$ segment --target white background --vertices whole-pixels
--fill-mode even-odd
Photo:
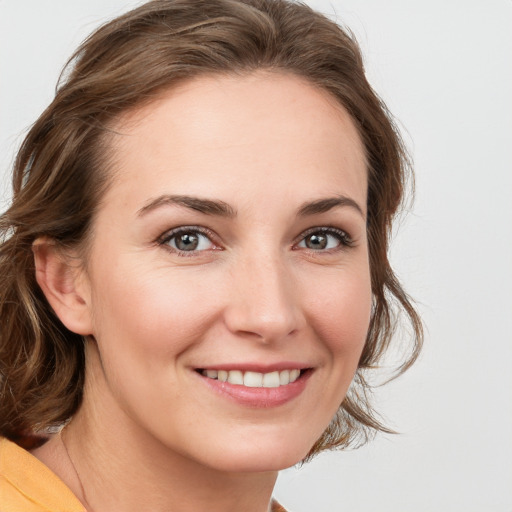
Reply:
[[[426,347],[418,364],[403,377],[378,391],[377,399],[381,409],[401,436],[382,436],[361,450],[328,454],[299,470],[293,468],[282,473],[275,493],[293,512],[343,511],[358,512],[512,512],[512,30],[512,0],[334,0],[330,2],[318,0],[308,3],[350,26],[362,45],[370,80],[400,122],[416,163],[417,195],[414,210],[402,221],[393,249],[393,262],[410,293],[416,298],[427,326]],[[60,68],[79,42],[101,22],[138,3],[125,0],[0,0],[0,179],[0,201],[4,207],[9,196],[7,181],[9,166],[22,133],[50,101]]]

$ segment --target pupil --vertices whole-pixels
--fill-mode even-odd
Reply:
[[[308,237],[306,241],[306,246],[311,249],[323,249],[326,247],[327,243],[327,238],[325,235],[319,234],[313,234]]]
[[[186,233],[181,235],[177,238],[176,245],[179,250],[190,251],[196,249],[198,245],[198,236],[190,233]]]

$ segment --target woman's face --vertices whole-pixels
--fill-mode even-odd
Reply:
[[[115,127],[111,151],[113,182],[98,210],[82,290],[90,315],[90,331],[96,341],[89,348],[87,369],[94,377],[84,398],[99,410],[110,427],[120,432],[135,432],[196,463],[228,471],[260,471],[281,469],[302,460],[330,422],[343,399],[357,366],[369,325],[371,297],[366,226],[366,173],[363,147],[349,115],[331,97],[292,75],[260,72],[241,77],[203,77],[169,91],[148,106],[124,116]]]

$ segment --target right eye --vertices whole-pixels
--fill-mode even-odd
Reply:
[[[332,252],[346,248],[351,247],[353,243],[349,235],[343,230],[333,227],[319,227],[307,231],[302,239],[298,244],[297,247],[311,250],[317,252]]]
[[[160,243],[161,245],[165,245],[179,253],[187,253],[199,252],[217,248],[216,247],[209,237],[201,230],[197,228],[178,228],[167,233],[161,238]]]

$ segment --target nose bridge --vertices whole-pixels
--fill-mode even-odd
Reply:
[[[232,276],[233,292],[226,316],[229,329],[235,332],[257,335],[261,340],[268,342],[282,338],[292,333],[299,328],[301,316],[295,288],[295,282],[292,270],[286,262],[286,257],[277,250],[261,248],[235,262]]]

